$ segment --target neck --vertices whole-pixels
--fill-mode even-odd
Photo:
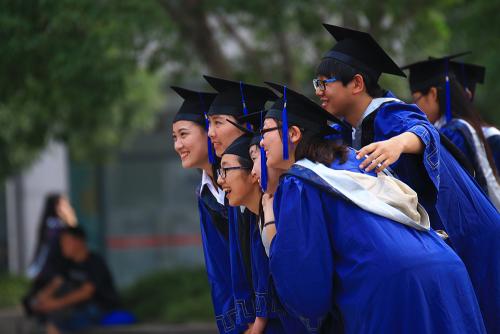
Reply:
[[[352,108],[349,112],[345,117],[345,119],[351,126],[356,127],[361,120],[364,113],[371,102],[372,102],[373,98],[367,94],[366,93],[362,95],[361,95],[354,104]]]
[[[208,161],[202,166],[201,165],[202,170],[209,176],[215,188],[219,187],[218,186],[216,182],[214,181],[214,177],[213,173],[212,166]]]
[[[259,214],[259,210],[262,193],[261,194],[260,188],[257,183],[257,185],[249,196],[249,201],[248,205],[245,205],[251,212],[257,215]]]

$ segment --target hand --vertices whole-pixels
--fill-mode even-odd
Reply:
[[[34,305],[34,309],[42,313],[49,313],[58,309],[61,307],[59,300],[51,297],[47,297],[49,298],[42,298],[36,301],[36,304]]]
[[[375,168],[377,173],[381,172],[390,165],[397,161],[403,152],[404,146],[402,142],[396,137],[383,141],[372,143],[360,149],[357,153],[356,157],[358,160],[366,156],[366,159],[361,163],[359,167],[369,172]]]
[[[266,222],[273,221],[275,220],[273,208],[274,196],[266,193],[262,195],[262,203],[264,215],[264,221]]]
[[[74,227],[78,224],[77,220],[76,215],[72,207],[66,198],[62,198],[59,202],[59,203],[56,210],[59,217],[62,220],[68,225]]]

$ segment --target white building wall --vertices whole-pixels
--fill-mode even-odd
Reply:
[[[59,192],[67,194],[69,190],[68,160],[66,147],[62,144],[51,142],[35,162],[18,176],[7,181],[7,214],[9,261],[9,268],[12,273],[25,273],[32,258],[35,246],[39,221],[43,208],[45,197],[48,193]]]

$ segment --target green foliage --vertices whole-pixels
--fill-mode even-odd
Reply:
[[[29,283],[27,279],[23,277],[19,277],[2,274],[0,274],[0,308],[6,308],[13,307],[20,304],[21,298],[27,293],[28,289]]]
[[[151,119],[151,115],[158,108],[157,78],[140,69],[138,60],[145,43],[136,37],[138,32],[143,25],[141,20],[131,18],[140,11],[131,12],[127,5],[132,2],[104,1],[96,2],[91,0],[73,1],[64,0],[54,1],[28,0],[24,1],[3,1],[0,10],[0,37],[2,44],[0,55],[0,71],[2,75],[0,82],[0,163],[0,179],[14,172],[32,160],[49,139],[63,140],[69,144],[70,152],[78,157],[97,160],[103,158],[127,136],[149,124],[144,119]]]
[[[321,25],[322,21],[368,30],[401,65],[433,55],[438,56],[469,49],[475,50],[474,56],[464,59],[487,65],[487,84],[478,88],[477,104],[490,120],[499,120],[494,97],[500,95],[500,85],[493,79],[500,75],[500,64],[496,56],[500,50],[500,21],[496,17],[500,7],[499,1],[479,0],[470,1],[458,0],[390,0],[382,2],[362,0],[311,1],[291,0],[286,1],[178,0],[137,1],[131,0],[96,1],[92,0],[27,0],[23,1],[3,0],[0,6],[0,37],[2,41],[0,95],[0,179],[32,161],[50,138],[67,142],[73,157],[90,161],[102,160],[134,134],[151,125],[162,101],[159,89],[164,81],[196,88],[207,87],[200,76],[207,73],[257,82],[268,80],[285,83],[306,93],[313,94],[310,83],[315,68],[322,55],[335,43]],[[382,76],[382,84],[404,98],[408,96],[407,81],[389,76]]]
[[[177,269],[179,270],[161,271],[148,275],[141,279],[123,292],[123,297],[126,308],[130,310],[142,321],[166,322],[209,321],[213,321],[214,317],[206,271],[203,269]]]

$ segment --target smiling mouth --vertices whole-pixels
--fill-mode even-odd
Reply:
[[[181,155],[180,156],[182,160],[186,158],[189,154],[189,152],[183,152],[179,154]]]

